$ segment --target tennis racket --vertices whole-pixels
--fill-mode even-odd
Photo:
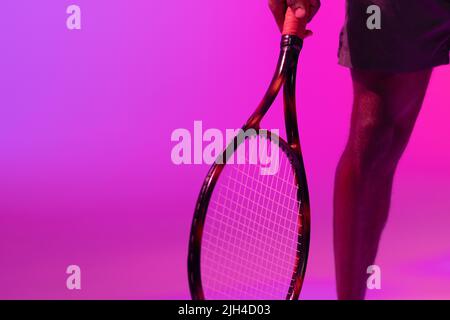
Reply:
[[[288,9],[283,30],[280,54],[275,74],[262,101],[243,127],[241,131],[227,147],[211,168],[203,184],[196,206],[190,234],[188,258],[188,273],[191,296],[196,300],[210,299],[215,300],[257,300],[298,299],[303,282],[308,257],[310,228],[310,213],[307,183],[299,139],[296,110],[295,89],[298,58],[303,44],[302,39],[298,36],[304,28],[294,14],[293,10]],[[283,85],[284,108],[287,142],[274,133],[260,128],[260,122],[273,103]],[[263,175],[264,165],[255,160],[255,150],[267,150],[272,154],[278,154],[278,163],[276,172]],[[236,163],[236,158],[241,154],[246,160]]]

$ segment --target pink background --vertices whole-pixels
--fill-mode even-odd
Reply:
[[[237,128],[242,124],[259,101],[271,77],[278,52],[279,35],[266,4],[266,0],[190,1],[119,1],[3,0],[0,12],[0,167],[0,298],[127,299],[158,299],[189,298],[186,271],[187,240],[194,206],[207,166],[174,166],[170,158],[172,131],[178,128],[192,128],[194,120],[202,120],[205,128]],[[382,269],[382,290],[369,292],[369,299],[450,298],[450,208],[449,69],[444,67],[435,70],[427,98],[410,145],[400,165],[396,179],[390,220],[383,238],[378,263]],[[335,299],[332,245],[331,198],[335,166],[347,136],[351,99],[351,86],[348,71],[336,64],[339,31],[344,18],[344,5],[342,1],[327,1],[311,27],[316,35],[306,42],[302,55],[298,87],[301,136],[310,183],[312,207],[312,237],[310,261],[303,293],[304,298]],[[65,25],[66,7],[74,2],[82,8],[82,31],[68,31]],[[66,290],[66,267],[71,264],[80,265],[82,272],[82,290]],[[270,128],[283,127],[281,107],[277,102],[265,124]]]

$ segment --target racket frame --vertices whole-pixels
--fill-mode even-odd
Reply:
[[[296,78],[298,59],[304,41],[295,35],[282,35],[280,54],[274,76],[261,102],[243,127],[242,132],[246,133],[250,129],[254,129],[256,135],[260,135],[260,122],[272,105],[280,90],[283,86],[284,112],[287,142],[277,136],[279,146],[288,157],[294,169],[294,175],[298,189],[297,198],[300,204],[298,218],[298,234],[297,253],[293,269],[293,273],[286,300],[297,300],[301,290],[306,269],[310,238],[310,204],[305,170],[301,150],[298,129],[296,106]],[[201,244],[208,205],[220,175],[227,162],[226,155],[231,156],[244,140],[237,135],[220,156],[224,161],[214,163],[210,169],[203,183],[196,206],[189,239],[188,268],[188,278],[191,295],[194,300],[205,300],[201,277]],[[269,141],[274,134],[264,129],[265,135]],[[251,134],[244,137],[249,138]]]

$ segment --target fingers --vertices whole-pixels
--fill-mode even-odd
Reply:
[[[313,35],[313,32],[310,30],[305,30],[305,32],[303,36],[303,39],[307,38]]]
[[[310,22],[319,9],[321,4],[319,0],[268,0],[268,5],[274,16],[277,24],[281,32],[282,31],[284,23],[286,11],[288,6],[294,10],[295,14],[298,19],[304,19],[306,25],[306,22]],[[309,29],[304,32],[303,38],[307,38],[313,34]]]
[[[269,3],[269,7],[273,14],[275,18],[277,24],[280,30],[281,31],[282,31],[284,22],[286,9],[287,9],[286,0],[269,0],[268,5]]]
[[[309,0],[287,0],[287,5],[293,9],[295,13],[295,16],[299,19],[306,19],[307,17],[307,12],[309,12]]]
[[[321,5],[321,4],[320,0],[287,0],[287,5],[293,9],[297,18],[302,19],[306,19],[309,23],[318,11]]]
[[[310,14],[308,18],[308,23],[314,17],[320,8],[321,7],[321,3],[320,0],[310,0]]]

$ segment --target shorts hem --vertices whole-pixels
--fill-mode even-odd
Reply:
[[[447,58],[440,59],[426,64],[408,65],[403,66],[399,65],[394,66],[374,65],[356,65],[340,59],[337,61],[340,66],[346,67],[351,69],[355,69],[371,71],[387,72],[398,73],[403,73],[414,72],[450,64],[450,60],[448,56]]]

